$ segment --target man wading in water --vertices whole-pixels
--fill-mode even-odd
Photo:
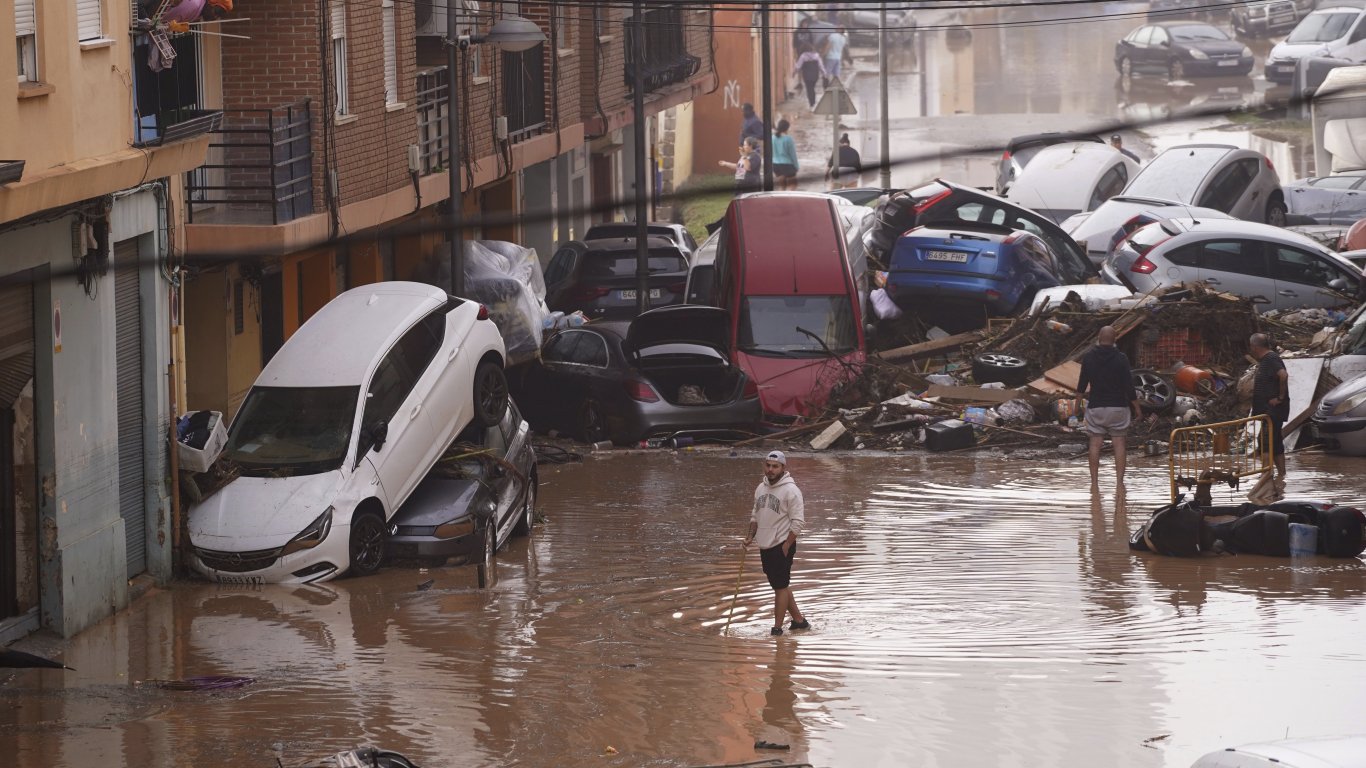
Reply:
[[[796,542],[804,527],[804,507],[802,494],[791,475],[786,470],[786,460],[783,451],[772,451],[766,458],[764,464],[764,478],[756,488],[748,534],[742,543],[747,550],[753,542],[758,544],[764,573],[775,592],[774,619],[771,635],[783,635],[784,614],[790,614],[792,618],[789,628],[793,630],[809,629],[810,625],[800,611],[790,588],[790,575],[796,549]]]

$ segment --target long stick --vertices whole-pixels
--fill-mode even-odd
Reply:
[[[742,547],[741,556],[734,595],[728,612],[726,625],[722,635],[726,635],[733,616],[733,612],[738,596],[747,550]]]

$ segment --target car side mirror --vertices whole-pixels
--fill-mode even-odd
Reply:
[[[1171,45],[1170,41],[1166,40],[1165,40],[1158,44],[1160,45],[1160,46],[1165,48],[1169,48]]]
[[[387,440],[388,423],[384,420],[380,420],[365,428],[363,436],[377,453]]]
[[[1337,278],[1330,281],[1329,280],[1328,287],[1334,290],[1342,291],[1347,288],[1347,281],[1341,278]]]

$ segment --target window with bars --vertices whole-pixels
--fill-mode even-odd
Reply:
[[[701,58],[688,54],[681,10],[677,6],[644,11],[643,16],[643,38],[637,42],[636,16],[628,17],[625,27],[625,81],[628,89],[633,88],[637,44],[641,45],[644,64],[643,77],[646,91],[650,92],[669,85],[685,81],[700,70]]]
[[[17,82],[37,82],[39,78],[37,63],[37,31],[35,11],[35,0],[16,0],[15,8],[16,26]]]
[[[330,24],[334,70],[334,94],[336,115],[341,116],[350,114],[349,103],[349,90],[347,61],[346,14],[346,0],[331,0],[330,15]]]
[[[102,0],[76,0],[76,6],[78,37],[79,42],[99,40],[103,38],[102,17]]]
[[[394,0],[381,0],[384,66],[385,99],[387,104],[392,105],[400,102],[399,87],[397,41],[396,14]]]

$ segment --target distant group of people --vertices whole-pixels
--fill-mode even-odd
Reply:
[[[843,63],[848,57],[848,39],[845,27],[837,25],[832,33],[826,34],[823,41],[818,45],[816,39],[816,33],[809,19],[804,17],[793,37],[793,45],[795,54],[794,73],[798,75],[804,87],[810,109],[814,109],[817,101],[816,84],[820,81],[824,87],[828,87],[830,79],[840,77]]]
[[[738,156],[735,161],[719,161],[719,165],[734,172],[736,194],[761,190],[763,186],[763,143],[766,129],[751,103],[744,103],[742,107],[742,122],[739,139]],[[780,191],[796,191],[800,165],[789,119],[780,119],[770,137],[775,188]],[[827,162],[826,177],[835,189],[858,187],[861,182],[862,167],[860,154],[852,147],[848,132],[839,138],[837,157],[833,155]]]

